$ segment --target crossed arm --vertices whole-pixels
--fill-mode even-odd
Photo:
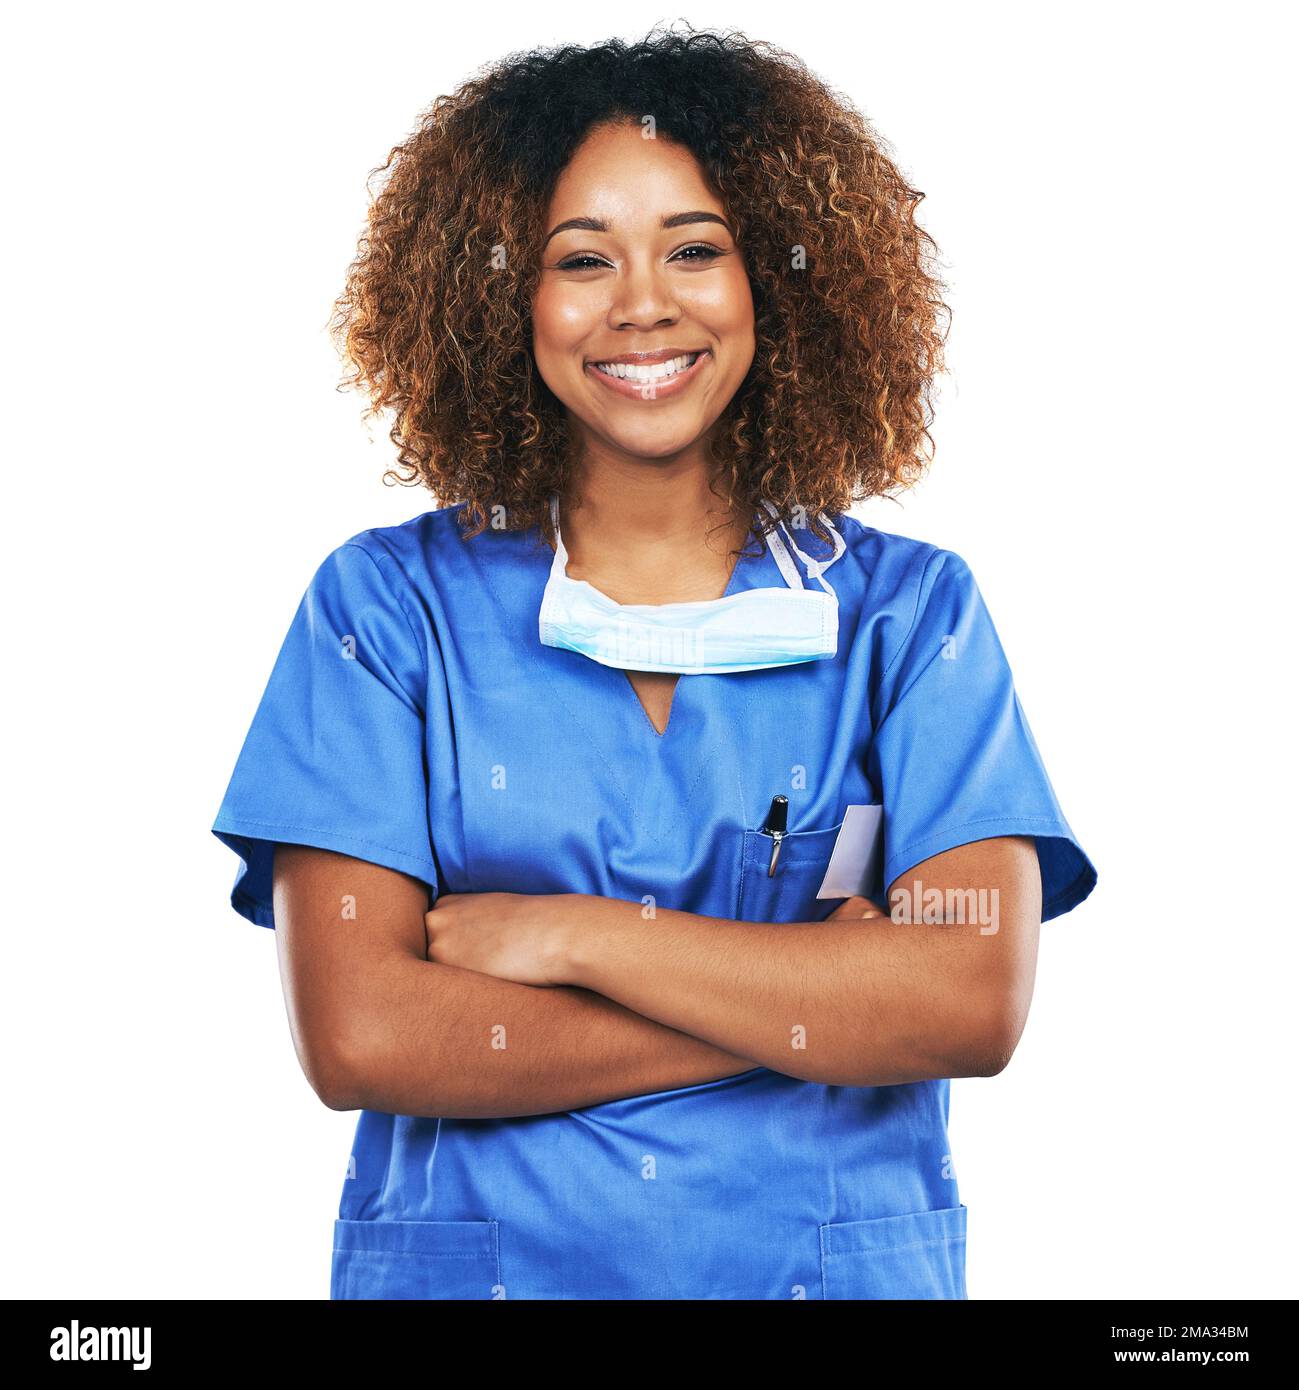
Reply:
[[[332,1108],[442,1117],[497,1117],[549,1113],[710,1081],[761,1066],[826,1085],[887,1085],[937,1077],[990,1075],[1004,1068],[1018,1041],[1031,1000],[1041,908],[1040,874],[1032,839],[1009,837],[974,842],[937,855],[908,871],[889,893],[918,881],[945,902],[966,888],[994,893],[997,923],[896,921],[862,899],[849,899],[825,922],[753,925],[661,909],[648,921],[637,904],[580,895],[444,895],[429,913],[425,885],[398,872],[311,846],[277,845],[274,863],[276,935],[290,1024],[300,1062],[316,1093]]]

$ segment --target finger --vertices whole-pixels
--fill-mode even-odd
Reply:
[[[855,895],[844,900],[838,908],[831,914],[831,918],[848,918],[856,920],[872,918],[879,918],[885,915],[879,907],[870,900],[860,895]]]

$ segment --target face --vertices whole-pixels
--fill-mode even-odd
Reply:
[[[747,273],[719,200],[710,190],[692,154],[663,138],[644,139],[639,126],[600,126],[586,137],[558,182],[546,216],[547,241],[533,311],[533,351],[542,378],[568,410],[571,425],[591,442],[638,460],[667,460],[703,442],[745,378],[755,352],[753,303]]]

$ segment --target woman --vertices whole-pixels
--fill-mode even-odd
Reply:
[[[213,829],[243,860],[232,903],[249,920],[276,929],[294,1039],[306,1076],[328,1106],[362,1111],[334,1234],[333,1298],[964,1298],[965,1219],[946,1143],[948,1077],[994,1075],[1016,1047],[1031,995],[1039,925],[1085,898],[1096,876],[1056,803],[975,580],[956,553],[863,526],[845,513],[852,501],[905,488],[925,466],[929,391],[941,358],[938,294],[910,189],[867,126],[790,56],[731,35],[665,33],[641,42],[517,55],[436,104],[394,158],[334,324],[374,409],[392,408],[401,472],[453,505],[352,537],[323,560],[294,618]]]

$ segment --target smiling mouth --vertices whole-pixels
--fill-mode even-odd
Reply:
[[[705,354],[701,351],[682,355],[667,361],[646,366],[620,363],[591,362],[592,368],[606,376],[639,384],[649,384],[666,382],[687,371]]]

